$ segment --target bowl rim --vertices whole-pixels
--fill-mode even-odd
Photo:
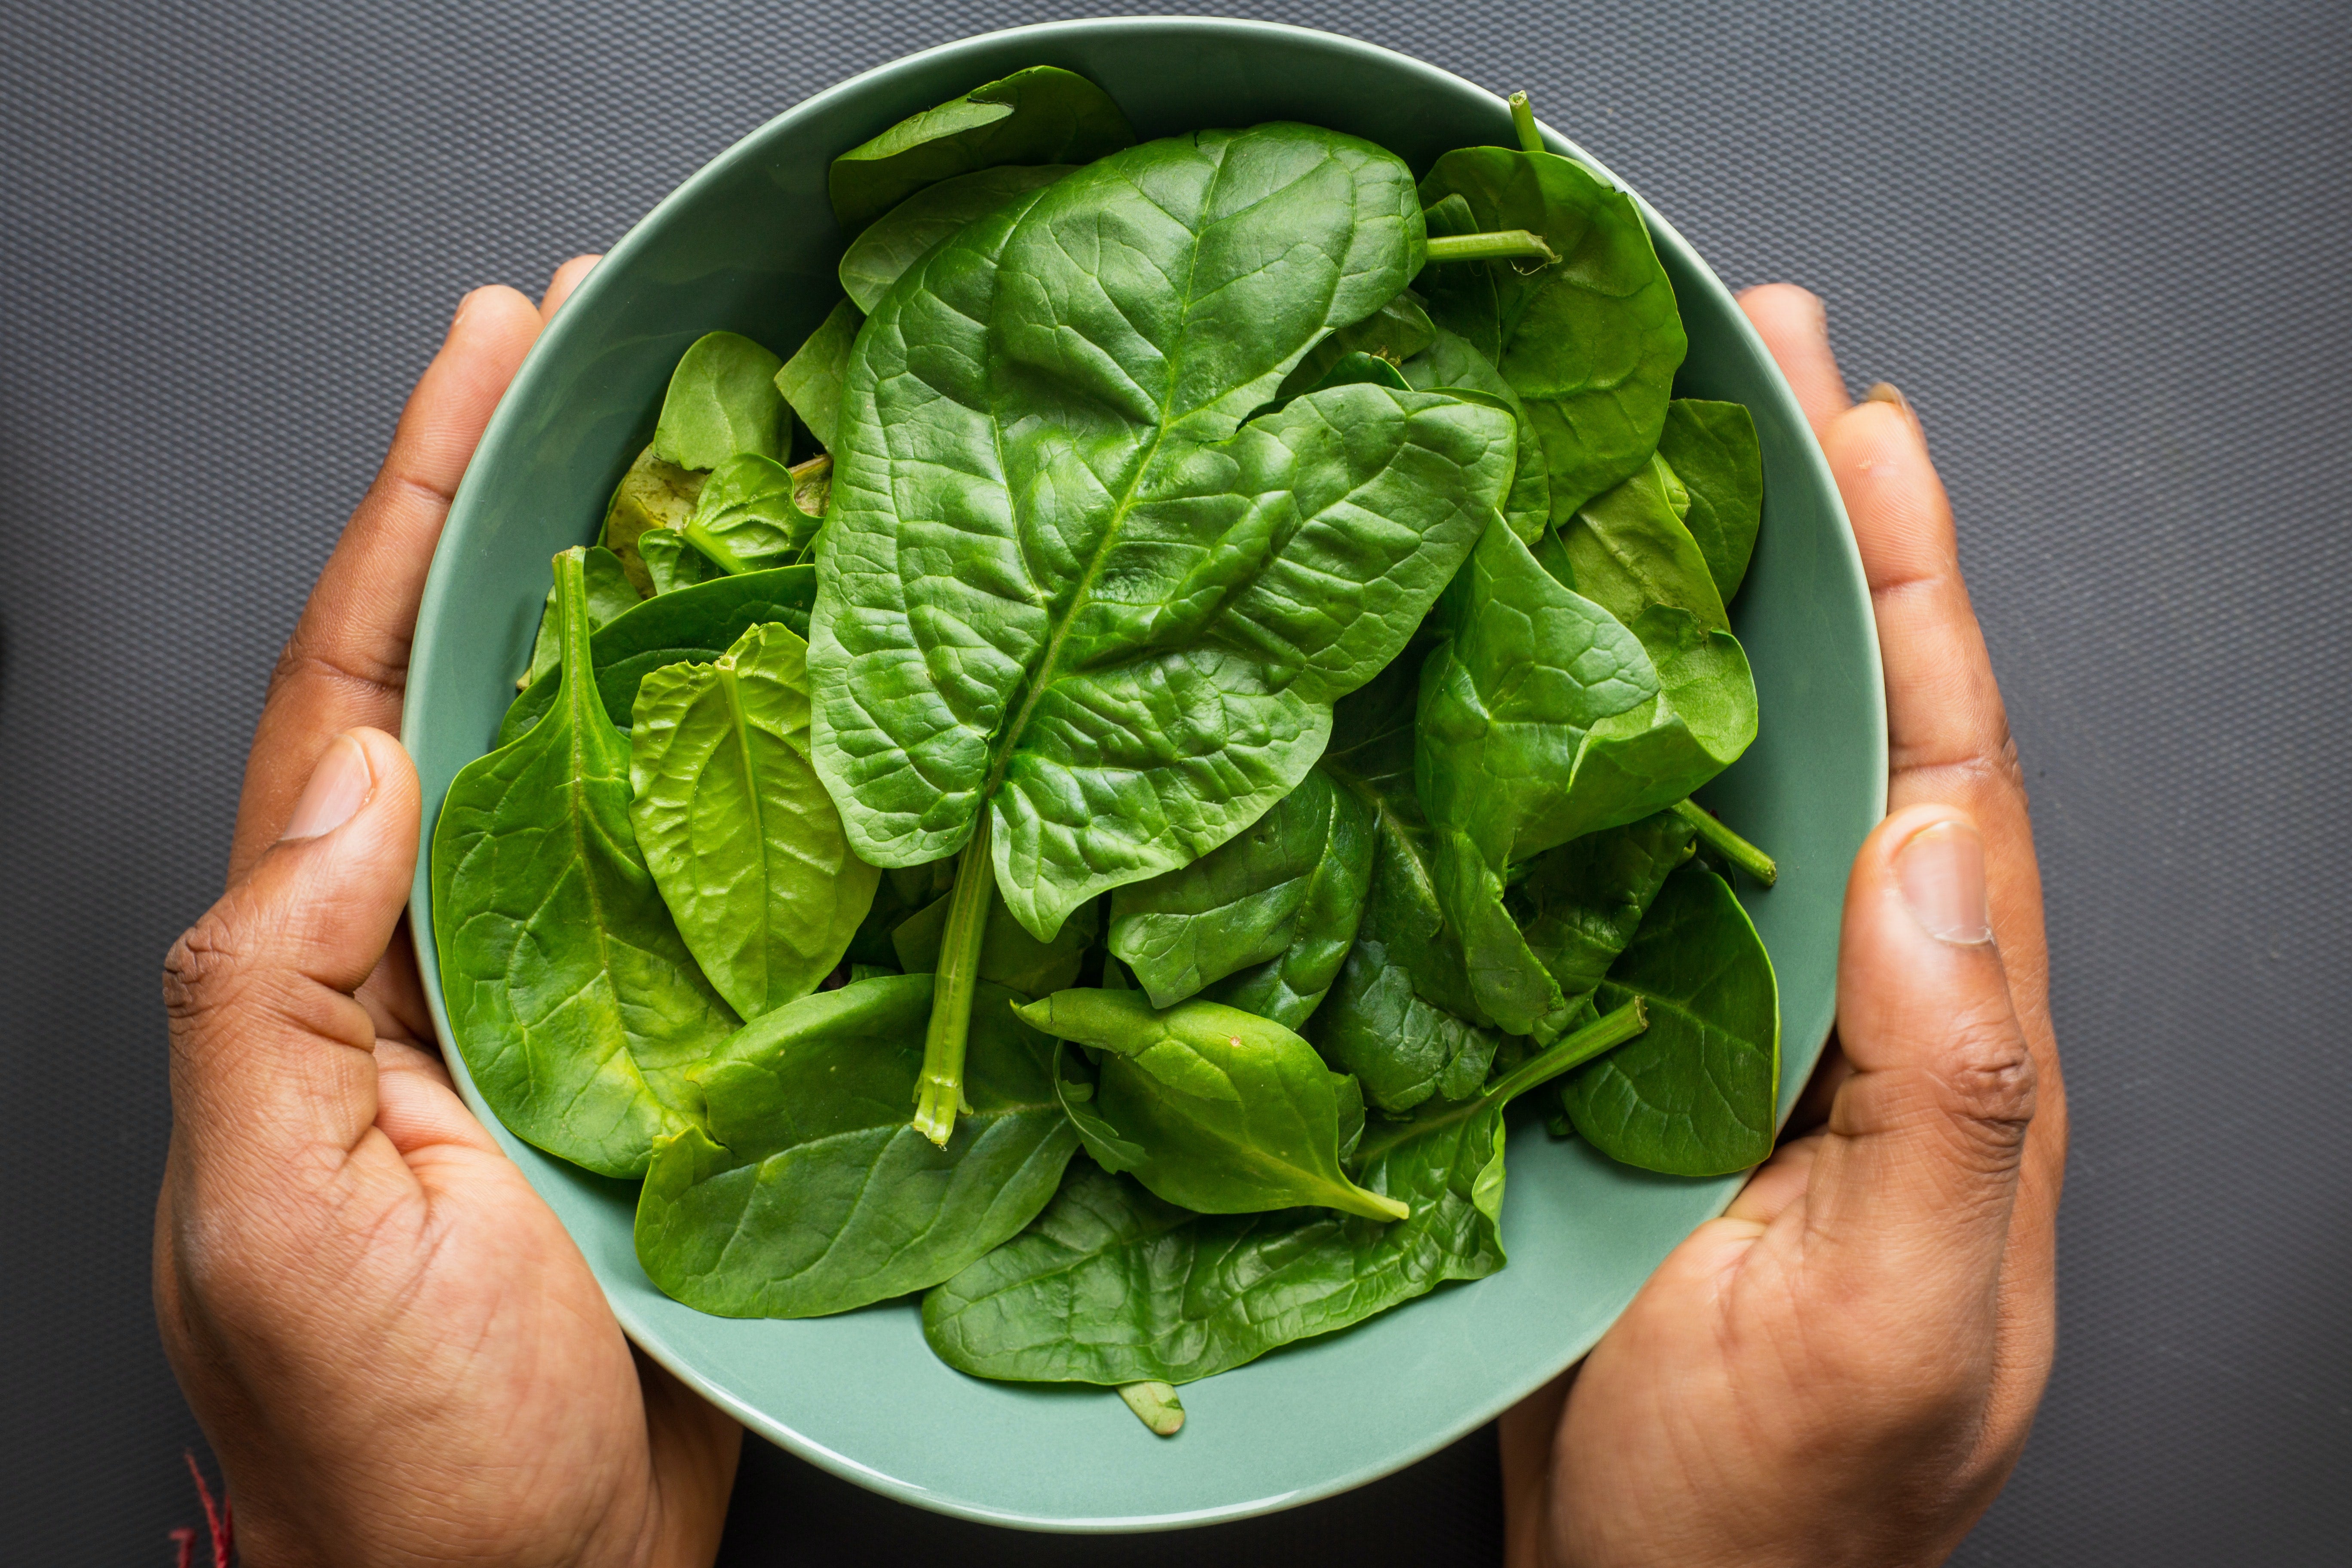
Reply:
[[[1171,13],[1046,21],[971,34],[885,60],[801,99],[753,127],[677,184],[614,243],[534,342],[481,434],[477,452],[502,446],[542,389],[537,385],[558,346],[594,315],[593,303],[609,289],[626,288],[624,263],[655,241],[660,219],[761,153],[767,139],[779,129],[859,92],[878,78],[980,46],[1131,31],[1193,30],[1205,33],[1314,40],[1317,47],[1426,76],[1451,90],[1468,89],[1507,110],[1504,97],[1415,56],[1340,33],[1258,19]],[[1227,1521],[1278,1511],[1354,1489],[1419,1461],[1487,1423],[1526,1396],[1525,1390],[1505,1390],[1402,1458],[1363,1466],[1281,1495],[1179,1513],[1079,1519],[1024,1513],[936,1494],[825,1447],[709,1380],[591,1268],[631,1344],[751,1432],[837,1477],[906,1504],[984,1524],[1050,1532],[1108,1533],[1161,1531]],[[1769,394],[1800,439],[1797,453],[1837,523],[1836,542],[1857,581],[1866,584],[1852,527],[1825,456],[1783,373],[1726,285],[1664,216],[1588,150],[1538,121],[1548,150],[1577,160],[1633,198],[1656,246],[1719,298],[1736,333],[1766,373]],[[465,1102],[488,1129],[504,1131],[457,1057],[438,981],[438,964],[419,944],[418,957],[435,1033]],[[411,667],[428,662],[457,563],[436,543],[415,624]],[[1875,636],[1865,639],[1864,679],[1875,695],[1872,816],[1885,815],[1887,742],[1883,662]],[[420,859],[409,903],[412,932],[431,933],[430,859],[438,801],[420,819]],[[422,705],[404,706],[401,742],[415,754]],[[1559,1370],[1576,1364],[1607,1330],[1605,1326],[1568,1353]],[[467,506],[471,463],[447,509],[453,520]],[[1861,609],[1874,614],[1865,591]]]

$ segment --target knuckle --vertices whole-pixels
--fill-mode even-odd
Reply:
[[[232,923],[216,907],[205,912],[175,941],[163,960],[162,984],[167,1016],[175,1026],[193,1023],[219,1008],[236,991],[247,960]]]
[[[1959,1019],[1938,1077],[1954,1122],[1985,1153],[2001,1159],[2011,1158],[2022,1143],[2037,1108],[2037,1074],[2034,1061],[2012,1014],[2004,1007],[1995,1016],[1990,1009]]]
[[[305,624],[298,625],[280,651],[272,673],[268,693],[273,698],[292,685],[310,679],[330,687],[350,689],[365,698],[389,697],[397,700],[404,693],[405,669],[386,659],[352,657],[345,648],[320,637]]]

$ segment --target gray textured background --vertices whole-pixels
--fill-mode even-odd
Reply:
[[[1536,103],[1663,208],[1733,285],[1786,277],[1821,290],[1854,381],[1892,378],[1918,404],[1959,508],[1963,552],[2032,779],[2055,956],[2057,1019],[2077,1120],[2063,1233],[2064,1340],[2043,1418],[2017,1477],[1958,1562],[2149,1565],[2341,1563],[2352,1532],[2352,1266],[2345,763],[2352,214],[2352,11],[2338,1],[1891,6],[1819,0],[1525,6],[1488,4],[1240,6],[1390,45]],[[0,4],[0,1503],[17,1561],[166,1564],[166,1529],[196,1518],[178,1453],[199,1438],[156,1348],[147,1304],[145,1233],[168,1123],[154,972],[168,942],[216,892],[246,741],[271,659],[461,291],[493,279],[536,288],[565,255],[607,245],[670,186],[755,124],[811,91],[916,47],[1091,7],[1014,4]],[[1476,1437],[1387,1484],[1289,1516],[1115,1548],[1122,1562],[1491,1563],[1498,1548],[1491,1445]],[[729,1561],[846,1563],[951,1550],[966,1563],[1095,1562],[1101,1543],[1006,1536],[895,1508],[768,1450],[749,1456]]]

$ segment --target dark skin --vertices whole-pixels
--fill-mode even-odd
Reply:
[[[450,496],[523,353],[594,258],[560,268],[541,306],[503,287],[468,295],[287,646],[255,735],[224,897],[176,943],[165,965],[175,1124],[156,1226],[155,1295],[167,1352],[227,1475],[246,1563],[698,1565],[716,1555],[741,1435],[733,1422],[631,1349],[572,1238],[455,1094],[435,1046],[402,913],[417,853],[418,784],[396,732],[415,616]],[[1844,1047],[1814,1087],[1818,1131],[1788,1142],[1730,1210],[1681,1247],[1584,1364],[1506,1416],[1505,1461],[1512,1564],[1934,1563],[1950,1551],[2012,1465],[2050,1363],[2051,1227],[2064,1142],[2031,836],[1999,702],[1952,553],[1949,515],[1908,412],[1886,402],[1849,410],[1811,296],[1774,288],[1744,301],[1816,421],[1854,520],[1877,604],[1894,734],[1893,815],[1859,858],[1850,890],[1839,1021]],[[1924,934],[1916,906],[1966,913],[1973,864],[1992,940]]]

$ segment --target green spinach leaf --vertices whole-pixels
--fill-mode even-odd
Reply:
[[[837,303],[796,353],[774,373],[773,385],[822,446],[830,452],[836,445],[845,371],[863,318],[856,306],[845,300]]]
[[[683,540],[722,572],[736,574],[792,564],[816,535],[822,518],[805,513],[798,503],[802,479],[794,470],[766,458],[745,453],[725,460],[712,471],[682,530]]]
[[[1385,1129],[1377,1147],[1367,1133],[1360,1181],[1412,1208],[1411,1216],[1390,1225],[1316,1207],[1248,1215],[1199,1215],[1155,1197],[1138,1184],[1083,1161],[1074,1164],[1059,1194],[1024,1232],[929,1292],[922,1306],[925,1338],[944,1362],[972,1375],[1015,1381],[1067,1381],[1114,1385],[1149,1379],[1181,1384],[1240,1365],[1282,1344],[1345,1328],[1450,1280],[1484,1279],[1505,1265],[1498,1227],[1504,1181],[1502,1108],[1512,1096],[1622,1041],[1641,1026],[1629,1008],[1565,1039],[1482,1097]]]
[[[1752,415],[1738,403],[1680,398],[1670,402],[1658,451],[1687,488],[1689,502],[1685,521],[1712,572],[1721,599],[1727,605],[1743,582],[1759,530],[1763,488],[1760,447]]]
[[[629,746],[611,722],[592,679],[583,549],[557,555],[555,572],[562,620],[559,702],[520,741],[471,763],[453,779],[436,826],[432,851],[434,911],[444,996],[456,1041],[478,1088],[509,1129],[532,1144],[605,1175],[643,1174],[656,1142],[693,1124],[701,1097],[686,1075],[736,1027],[736,1019],[697,967],[648,872],[630,824]]]
[[[719,578],[677,589],[643,602],[597,630],[590,642],[592,668],[609,718],[617,725],[630,724],[640,681],[655,669],[680,662],[708,663],[719,658],[750,626],[778,621],[804,636],[815,587],[814,567],[795,566]],[[503,718],[495,744],[505,746],[526,732],[554,705],[559,684],[551,671],[520,695]]]
[[[656,457],[682,469],[707,471],[738,452],[774,458],[782,454],[783,403],[774,382],[781,363],[777,355],[747,337],[730,331],[715,331],[697,340],[682,355],[668,384],[651,447]]]
[[[1532,544],[1550,527],[1550,484],[1541,436],[1527,416],[1525,406],[1500,372],[1460,334],[1434,328],[1427,348],[1404,361],[1400,367],[1408,384],[1422,390],[1465,389],[1501,399],[1513,413],[1517,437],[1513,480],[1501,507],[1505,517],[1517,536]]]
[[[1708,563],[1674,508],[1670,493],[1683,489],[1670,468],[1654,455],[1641,470],[1586,504],[1559,531],[1576,592],[1603,606],[1622,624],[1633,626],[1649,606],[1662,605],[1689,612],[1706,631],[1728,632],[1728,619]]]
[[[1691,858],[1697,835],[1691,822],[1678,811],[1671,810],[1580,837],[1537,858],[1507,893],[1507,906],[1531,951],[1570,1001],[1592,995],[1642,924],[1645,913],[1670,873]]]
[[[633,825],[646,863],[685,941],[715,988],[742,1017],[755,1018],[811,992],[839,963],[871,902],[879,873],[850,854],[835,809],[809,762],[806,644],[781,623],[751,626],[716,662],[677,664],[651,672],[639,686],[630,736]]]
[[[688,543],[683,535],[666,529],[649,529],[636,538],[637,552],[652,585],[653,595],[659,596],[725,575],[723,568]]]
[[[1118,889],[1112,895],[1109,946],[1127,963],[1156,1006],[1171,1006],[1228,977],[1308,950],[1259,979],[1256,988],[1279,987],[1284,1026],[1296,1029],[1328,988],[1354,937],[1371,871],[1371,821],[1362,804],[1318,768],[1251,826],[1188,866]],[[1259,1011],[1222,994],[1210,998]]]
[[[1133,144],[1134,133],[1116,104],[1088,79],[1058,68],[1040,66],[1018,71],[905,120],[835,161],[829,172],[827,191],[843,233],[853,236],[926,186],[974,171],[1007,164],[1081,164]]]
[[[1687,866],[1671,875],[1597,994],[1600,1005],[1611,1007],[1639,997],[1647,1006],[1653,1026],[1640,1040],[1577,1071],[1562,1089],[1562,1102],[1577,1132],[1610,1157],[1643,1169],[1686,1176],[1711,1176],[1746,1170],[1769,1156],[1774,1139],[1780,1072],[1778,987],[1769,955],[1727,882],[1698,866]]]
[[[1097,1090],[1085,1121],[1074,1117],[1092,1155],[1108,1168],[1127,1169],[1157,1195],[1201,1213],[1254,1213],[1303,1205],[1325,1206],[1381,1220],[1405,1219],[1408,1206],[1358,1186],[1341,1168],[1342,1107],[1351,1104],[1353,1125],[1361,1129],[1362,1100],[1342,1096],[1343,1078],[1329,1071],[1308,1043],[1277,1024],[1221,1005],[1194,1000],[1158,1012],[1140,991],[1066,989],[1017,1010],[1021,1017],[1048,1034],[1101,1051]],[[1097,1125],[1109,1129],[1108,1139],[1092,1137]]]
[[[798,1000],[751,1024],[695,1076],[708,1102],[708,1131],[688,1127],[656,1153],[636,1210],[636,1252],[650,1279],[669,1295],[700,1310],[727,1316],[797,1318],[838,1312],[927,1287],[959,1271],[1025,1225],[1051,1197],[1078,1142],[1056,1103],[1048,1071],[1050,1047],[1018,1021],[1003,992],[984,991],[967,1063],[973,1110],[942,1150],[908,1125],[932,979],[919,974],[867,980]]]
[[[708,476],[703,472],[686,469],[662,459],[650,445],[642,450],[618,482],[609,502],[600,537],[604,545],[619,559],[628,578],[639,595],[647,596],[658,591],[637,546],[645,536],[683,528]]]
[[[845,293],[859,310],[871,313],[898,278],[929,250],[969,224],[989,215],[1009,200],[1054,183],[1071,171],[1068,164],[993,166],[948,179],[908,196],[850,242],[838,268]]]
[[[588,547],[583,567],[586,587],[586,611],[592,631],[635,606],[641,597],[616,555],[601,546]],[[556,606],[556,591],[551,583],[527,671],[517,682],[519,691],[553,669],[561,658],[560,616]]]
[[[971,225],[929,254],[885,300],[854,352],[812,639],[819,764],[862,858],[881,865],[919,864],[957,849],[993,865],[992,879],[971,879],[968,919],[950,921],[949,953],[974,951],[987,901],[999,892],[1032,933],[1050,936],[1070,909],[1105,890],[1182,865],[1224,841],[1294,787],[1326,744],[1331,701],[1370,678],[1399,650],[1499,499],[1512,462],[1508,414],[1449,396],[1356,385],[1310,395],[1244,424],[1333,323],[1360,320],[1401,289],[1418,260],[1420,216],[1402,164],[1368,142],[1301,126],[1274,125],[1158,142],[1108,157]],[[933,1120],[952,1086],[953,1003],[941,1022],[940,1079],[919,1114]],[[946,956],[940,995],[949,1002],[965,960]]]
[[[1276,395],[1280,401],[1331,383],[1328,376],[1343,358],[1363,353],[1395,366],[1429,348],[1436,331],[1419,298],[1407,289],[1360,321],[1335,329],[1309,350],[1282,383]]]
[[[1481,146],[1450,152],[1440,158],[1420,187],[1426,205],[1461,196],[1472,226],[1485,231],[1525,228],[1542,237],[1562,260],[1528,272],[1507,260],[1456,262],[1430,268],[1420,284],[1435,323],[1461,334],[1501,371],[1539,434],[1549,477],[1552,521],[1564,522],[1587,500],[1634,473],[1657,447],[1674,375],[1687,347],[1673,290],[1632,197],[1571,160],[1548,153]]]

